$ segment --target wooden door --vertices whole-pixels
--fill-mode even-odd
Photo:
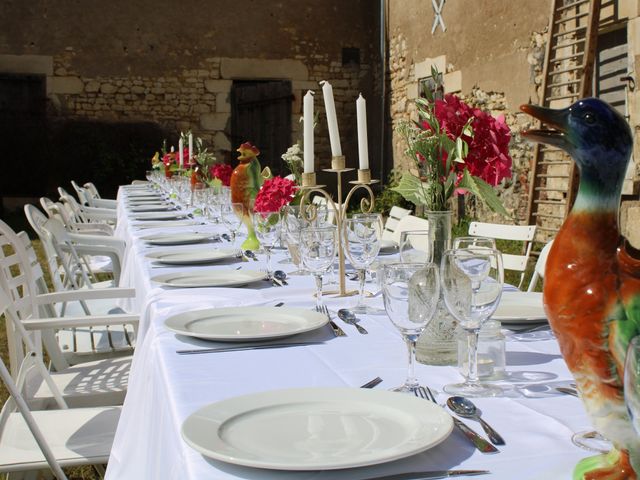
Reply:
[[[291,144],[291,131],[292,97],[291,81],[233,81],[231,93],[231,127],[232,145],[234,150],[243,142],[248,141],[257,146],[261,153],[259,159],[262,167],[269,166],[275,175],[285,175],[289,173],[281,158]]]

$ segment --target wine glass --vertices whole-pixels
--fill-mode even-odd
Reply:
[[[453,249],[477,248],[481,248],[496,249],[495,239],[487,237],[464,236],[462,237],[458,237],[453,240]]]
[[[207,186],[203,183],[198,182],[194,185],[192,190],[193,194],[193,206],[197,209],[194,211],[194,215],[199,211],[202,216],[205,217],[207,216],[207,207],[209,194],[209,190]]]
[[[271,260],[271,252],[278,238],[280,226],[280,210],[270,211],[253,212],[252,216],[255,233],[266,255],[266,266],[267,276],[270,280],[272,277]]]
[[[321,310],[324,306],[322,299],[322,277],[334,261],[336,249],[337,230],[335,226],[328,226],[318,227],[311,226],[301,229],[300,236],[300,252],[302,260],[306,268],[314,275],[316,283],[316,309]]]
[[[624,375],[624,392],[625,402],[634,428],[638,435],[640,435],[640,336],[635,336],[629,343],[626,356]]]
[[[379,214],[362,214],[346,219],[343,225],[344,250],[349,260],[358,273],[359,283],[359,294],[357,304],[351,309],[356,313],[378,313],[380,310],[369,307],[364,304],[364,289],[366,277],[366,270],[376,258],[380,249],[380,241],[382,233],[382,224]]]
[[[220,216],[224,225],[227,227],[231,236],[231,244],[235,246],[236,235],[242,224],[242,218],[246,213],[246,209],[242,203],[225,203],[220,206]]]
[[[494,396],[503,392],[500,387],[479,382],[477,363],[477,343],[480,329],[495,311],[500,301],[504,280],[504,272],[502,264],[502,257],[499,251],[481,247],[475,248],[449,250],[444,253],[441,265],[441,272],[443,296],[448,310],[458,321],[467,334],[468,350],[468,365],[467,374],[463,383],[446,385],[444,389],[447,393],[471,397]]]
[[[401,261],[407,263],[430,263],[433,259],[432,237],[429,230],[410,230],[401,232],[399,246],[399,252]]]
[[[286,263],[292,263],[296,266],[296,270],[287,274],[291,275],[300,275],[309,273],[300,268],[301,261],[300,250],[300,231],[305,224],[305,222],[300,211],[300,207],[288,205],[285,209],[284,216],[282,220],[282,226],[284,238],[284,242],[287,248],[290,258]]]
[[[392,390],[401,392],[415,394],[419,384],[415,376],[415,347],[417,339],[434,316],[440,293],[439,271],[437,266],[432,263],[394,263],[384,265],[382,272],[382,284],[384,303],[387,314],[394,325],[401,333],[407,345],[409,356],[408,374],[404,384]]]

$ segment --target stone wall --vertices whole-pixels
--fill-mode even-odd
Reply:
[[[119,0],[86,8],[65,2],[56,2],[55,8],[42,0],[33,2],[6,2],[0,9],[0,73],[39,74],[47,77],[47,93],[53,115],[71,118],[87,118],[116,121],[156,121],[168,132],[192,130],[220,155],[226,156],[237,147],[230,144],[230,91],[233,80],[291,80],[294,97],[292,108],[292,141],[299,137],[302,95],[309,89],[317,91],[315,106],[320,115],[316,136],[317,157],[329,162],[328,137],[319,80],[329,80],[333,86],[343,146],[350,165],[358,161],[354,103],[360,91],[369,101],[371,139],[379,135],[374,118],[379,111],[377,58],[376,41],[376,11],[364,0],[345,3],[314,0],[275,3],[258,7],[252,0],[220,1],[189,0],[170,5],[159,5],[148,0],[133,3]],[[346,47],[360,49],[360,64],[342,64],[342,50]],[[376,164],[377,151],[371,147],[372,164]]]

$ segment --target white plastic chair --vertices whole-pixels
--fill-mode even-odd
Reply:
[[[400,220],[404,217],[411,214],[411,210],[405,209],[397,206],[393,206],[390,211],[389,215],[385,223],[384,228],[382,235],[382,240],[394,240],[394,233]]]
[[[58,392],[55,399],[58,410],[32,411],[23,395],[21,386],[12,378],[2,358],[0,358],[0,377],[10,393],[10,397],[0,412],[0,473],[26,472],[41,470],[48,466],[59,480],[67,479],[61,467],[85,465],[95,465],[99,473],[104,474],[102,466],[107,463],[121,411],[119,406],[68,409],[68,405]],[[0,312],[6,315],[11,302],[4,291],[0,289]],[[34,354],[30,358],[35,358],[35,364],[39,365],[39,372],[45,379],[49,376],[41,359]],[[51,382],[47,385],[56,392],[57,387]]]
[[[114,306],[117,299],[134,297],[135,289],[110,288],[58,291],[50,294],[45,282],[43,272],[28,237],[24,232],[17,234],[6,224],[0,220],[0,279],[14,304],[19,320],[23,321],[32,317],[44,316],[50,319],[50,326],[42,334],[42,339],[53,366],[58,371],[63,371],[71,365],[107,358],[120,357],[131,354],[135,338],[135,330],[138,320],[138,316],[127,314]],[[26,354],[21,343],[8,321],[9,353],[13,373],[17,365]],[[89,323],[83,324],[81,320]]]
[[[404,231],[417,230],[429,230],[429,224],[428,220],[414,216],[409,214],[402,217],[398,222],[394,231],[391,239],[399,245],[401,233]]]
[[[117,214],[116,210],[109,208],[96,208],[82,205],[65,190],[61,187],[59,187],[58,192],[60,196],[60,201],[69,207],[75,216],[83,223],[102,223],[115,224],[117,220]]]
[[[71,183],[78,197],[80,204],[95,208],[117,209],[117,200],[112,200],[102,199],[94,195],[92,190],[85,187],[82,187],[72,180]]]
[[[527,290],[529,292],[535,291],[539,279],[544,279],[546,263],[549,252],[553,243],[553,240],[550,240],[542,249],[535,264],[534,271]]]
[[[476,222],[472,222],[469,227],[468,234],[471,236],[478,236],[487,237],[495,239],[509,240],[523,242],[523,255],[502,253],[504,269],[521,272],[520,279],[517,286],[519,289],[522,285],[529,258],[531,253],[532,245],[536,230],[536,225],[510,225]]]

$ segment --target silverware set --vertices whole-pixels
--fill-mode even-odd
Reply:
[[[487,454],[492,454],[500,452],[496,447],[478,434],[466,424],[456,417],[452,417],[455,427],[464,434],[467,439],[481,452]],[[430,401],[438,405],[437,401],[431,390],[427,387],[419,386],[415,392],[416,396]]]
[[[325,304],[320,307],[316,306],[315,310],[320,313],[326,315],[329,321],[331,327],[335,336],[339,337],[340,336],[346,336],[346,334],[331,318],[330,314]]]

